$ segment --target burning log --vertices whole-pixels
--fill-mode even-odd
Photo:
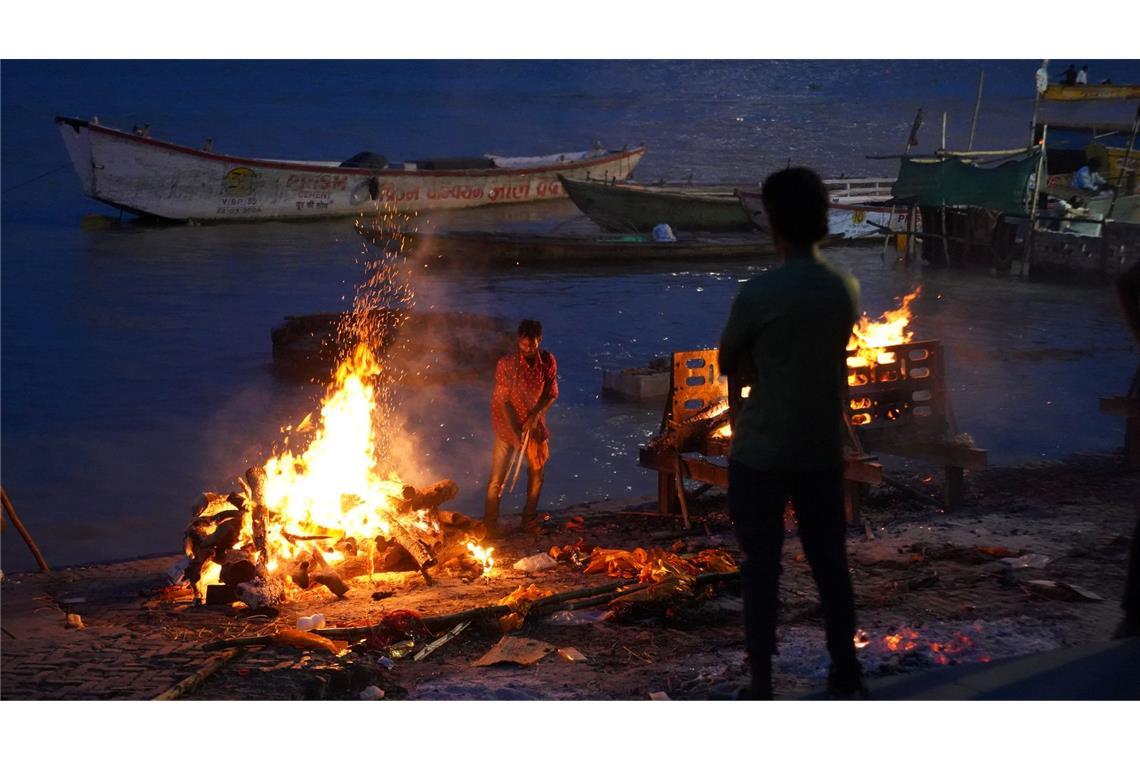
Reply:
[[[400,511],[414,511],[422,509],[433,510],[440,505],[457,497],[459,489],[455,482],[445,478],[423,489],[417,489],[409,485],[403,488],[403,500],[399,507]]]
[[[420,539],[413,536],[399,523],[393,523],[390,528],[391,539],[407,552],[415,562],[428,585],[434,584],[427,570],[436,564],[436,560],[429,546]]]
[[[313,574],[310,578],[311,582],[320,584],[325,586],[334,594],[339,598],[343,598],[349,590],[349,586],[344,581],[337,572],[331,569],[325,569],[320,572]]]

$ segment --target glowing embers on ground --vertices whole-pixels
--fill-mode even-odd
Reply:
[[[990,656],[976,645],[973,637],[982,630],[982,623],[974,622],[970,631],[956,630],[942,633],[933,642],[931,633],[906,627],[901,627],[880,637],[873,637],[862,629],[858,630],[854,638],[855,647],[879,658],[895,655],[912,655],[921,657],[938,665],[949,665],[958,662],[990,662]]]

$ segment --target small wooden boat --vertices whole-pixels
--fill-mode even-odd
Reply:
[[[649,233],[657,224],[665,223],[675,230],[685,232],[738,232],[767,229],[764,216],[749,213],[753,208],[758,209],[759,189],[740,190],[727,186],[650,186],[624,182],[562,179],[567,194],[588,217],[604,229],[619,232]],[[877,236],[884,234],[875,224],[886,228],[892,216],[889,210],[878,207],[889,200],[893,178],[840,178],[823,181],[833,202],[830,218],[832,233],[849,238]],[[738,193],[756,196],[757,202],[752,206],[742,205]],[[901,221],[894,218],[893,225],[898,227]],[[900,225],[905,228],[905,214]]]
[[[498,358],[514,349],[517,341],[514,323],[505,318],[459,312],[411,311],[376,309],[364,314],[327,313],[288,317],[271,332],[274,368],[280,375],[319,382],[327,381],[336,367],[355,347],[354,331],[343,329],[346,320],[369,323],[362,332],[376,337],[371,347],[377,355],[383,357],[383,368],[393,373],[393,379],[403,384],[416,386],[474,381],[491,377]]]
[[[1043,93],[1042,98],[1047,101],[1079,101],[1102,100],[1123,100],[1140,99],[1140,85],[1118,84],[1102,84],[1098,85],[1084,84],[1065,85],[1061,84],[1050,84]]]
[[[910,208],[903,206],[893,206],[889,200],[874,196],[861,198],[855,195],[837,198],[833,197],[828,216],[829,235],[846,239],[877,238],[906,231]],[[742,207],[760,228],[767,229],[768,225],[760,192],[740,189],[736,191]]]
[[[254,221],[272,219],[310,219],[357,215],[379,202],[406,212],[532,202],[566,197],[558,175],[625,179],[643,157],[644,147],[611,151],[596,147],[591,150],[530,157],[483,156],[472,158],[427,159],[393,164],[375,153],[360,153],[343,162],[279,160],[239,157],[215,153],[210,146],[196,149],[153,138],[146,128],[127,133],[92,121],[57,116],[56,121],[85,192],[92,198],[132,213],[171,220],[192,221]]]
[[[400,251],[425,265],[450,266],[537,266],[575,263],[620,264],[643,261],[719,259],[737,259],[773,255],[775,251],[767,237],[759,234],[712,235],[678,235],[675,242],[656,242],[651,235],[633,233],[589,235],[514,233],[476,231],[448,231],[431,233],[407,233],[401,235]],[[376,246],[393,245],[391,233],[367,224],[357,223],[357,231]]]
[[[676,231],[697,232],[744,232],[752,229],[753,225],[741,207],[731,186],[658,186],[575,179],[560,175],[566,193],[579,209],[606,231],[648,233],[658,224],[665,223]]]

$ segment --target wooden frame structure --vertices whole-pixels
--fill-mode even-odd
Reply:
[[[952,435],[956,424],[944,383],[944,365],[940,341],[922,341],[880,349],[891,360],[865,368],[852,368],[851,405],[848,416],[850,444],[844,458],[845,504],[848,522],[858,522],[862,497],[868,486],[884,483],[883,468],[871,451],[936,462],[944,468],[946,508],[959,508],[965,500],[964,471],[984,469],[989,461],[986,450],[953,442],[947,436]],[[728,486],[729,437],[710,434],[678,438],[674,446],[647,445],[639,449],[639,465],[658,472],[658,509],[663,515],[681,511],[687,520],[683,481],[689,479],[723,488]],[[729,385],[720,373],[717,349],[677,352],[672,355],[672,383],[659,432],[665,435],[728,405]]]

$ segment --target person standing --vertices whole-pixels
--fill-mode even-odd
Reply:
[[[1114,632],[1114,638],[1120,638],[1140,636],[1140,516],[1138,516],[1130,546],[1125,587],[1121,606],[1125,614]],[[1117,279],[1116,288],[1125,319],[1135,340],[1140,346],[1140,263],[1136,263]],[[1131,397],[1140,399],[1140,367],[1138,367],[1129,393]]]
[[[1048,77],[1048,67],[1049,59],[1044,59],[1035,73],[1035,80],[1036,90],[1039,95],[1044,94],[1048,87],[1049,82]]]
[[[1062,73],[1061,82],[1064,85],[1073,85],[1077,83],[1077,71],[1074,64],[1070,64]]]
[[[745,282],[734,301],[720,341],[719,361],[732,389],[747,381],[752,387],[734,422],[729,465],[729,508],[744,556],[742,570],[746,647],[752,674],[751,686],[742,696],[771,699],[771,658],[776,650],[776,627],[785,499],[792,499],[803,548],[820,592],[830,657],[829,692],[838,698],[866,695],[854,647],[855,605],[846,552],[846,526],[843,501],[843,448],[847,399],[846,348],[857,314],[859,286],[855,278],[822,260],[817,244],[827,235],[829,196],[818,174],[806,168],[791,168],[769,175],[760,190],[775,245],[784,263]]]
[[[537,528],[537,506],[544,480],[545,465],[549,457],[549,434],[544,415],[558,397],[557,364],[553,354],[540,348],[542,337],[542,322],[527,319],[520,322],[517,329],[518,350],[497,361],[491,403],[491,412],[494,437],[491,471],[485,498],[484,521],[488,535],[494,535],[500,530],[498,521],[500,501],[509,475],[508,468],[521,447],[527,464],[527,496],[522,516],[522,529],[531,530]]]
[[[1076,75],[1075,83],[1079,85],[1084,85],[1088,84],[1088,65],[1083,65],[1080,70]]]

